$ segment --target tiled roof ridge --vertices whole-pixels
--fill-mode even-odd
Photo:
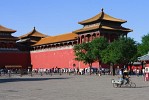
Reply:
[[[60,34],[52,36],[48,36],[41,39],[49,38],[58,37],[63,35],[72,34],[74,32],[70,32],[68,33]]]
[[[13,33],[17,31],[12,29],[11,29],[4,26],[0,25],[0,32],[8,32]]]
[[[127,22],[127,21],[117,18],[111,16],[107,14],[103,11],[103,10],[102,8],[102,12],[88,19],[78,22],[78,23],[83,25],[84,24],[90,23],[98,20],[104,20],[118,22],[123,23]]]
[[[112,30],[127,31],[130,32],[134,31],[132,30],[131,29],[120,26],[110,26],[106,25],[108,26],[99,24],[94,26],[88,27],[86,27],[73,31],[75,33],[84,32],[93,30],[102,29],[106,29],[109,30],[107,29]]]
[[[71,40],[76,39],[74,38],[78,35],[76,33],[70,32],[68,33],[66,33],[54,36],[50,36],[43,38],[35,44],[32,46],[45,44],[51,43],[54,43],[59,42]],[[65,37],[65,35],[66,35],[66,36]],[[70,35],[71,35],[71,36],[70,37]],[[75,37],[75,35],[76,35],[76,36]]]
[[[32,35],[36,32],[41,35],[43,35],[43,37],[47,37],[48,36],[36,30],[35,26],[32,31],[19,37],[20,38],[22,38],[27,37]]]
[[[51,36],[51,37],[62,36],[63,35],[72,34],[74,32],[67,32],[69,33],[58,34],[60,35]]]
[[[39,32],[35,29],[35,26],[32,31],[28,33],[31,33],[26,36],[29,36],[31,35],[35,32],[41,33]]]

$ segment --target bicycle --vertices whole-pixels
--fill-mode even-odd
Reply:
[[[112,83],[114,88],[116,88],[120,87],[118,88],[122,87],[126,87],[135,88],[136,86],[136,84],[135,83],[131,81],[130,76],[128,79],[128,82],[124,82],[127,80],[121,79],[121,78],[117,80],[113,79],[111,80],[111,84]]]

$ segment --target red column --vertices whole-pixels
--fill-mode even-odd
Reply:
[[[88,35],[84,35],[84,43],[86,43],[86,39],[87,41],[86,36]]]
[[[98,37],[100,37],[101,36],[100,31]]]
[[[89,34],[91,35],[91,41],[95,38],[94,35],[94,33]]]
[[[92,40],[96,38],[96,33],[92,33],[94,34],[91,34]],[[95,35],[95,36],[94,37],[94,35]]]
[[[79,44],[79,40],[77,40],[77,44]]]
[[[81,38],[83,44],[84,42],[85,36],[83,34],[81,37],[83,36],[82,40]]]
[[[80,36],[80,44],[82,44],[82,38],[81,37],[83,36]]]
[[[92,41],[93,40],[92,33],[90,33],[89,37],[89,41]]]

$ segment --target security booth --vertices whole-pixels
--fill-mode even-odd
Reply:
[[[142,69],[143,67],[142,71],[144,76],[144,81],[149,81],[149,53],[140,57],[138,57],[138,60],[142,62]]]

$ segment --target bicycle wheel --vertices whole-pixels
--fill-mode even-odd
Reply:
[[[123,85],[127,88],[130,88],[131,86],[131,84],[129,83]]]
[[[114,81],[114,79],[111,79],[111,83],[115,82]]]
[[[137,85],[133,82],[131,82],[130,85],[131,88],[135,88],[136,86]]]
[[[116,83],[113,83],[113,87],[115,88],[120,87],[120,85]]]

